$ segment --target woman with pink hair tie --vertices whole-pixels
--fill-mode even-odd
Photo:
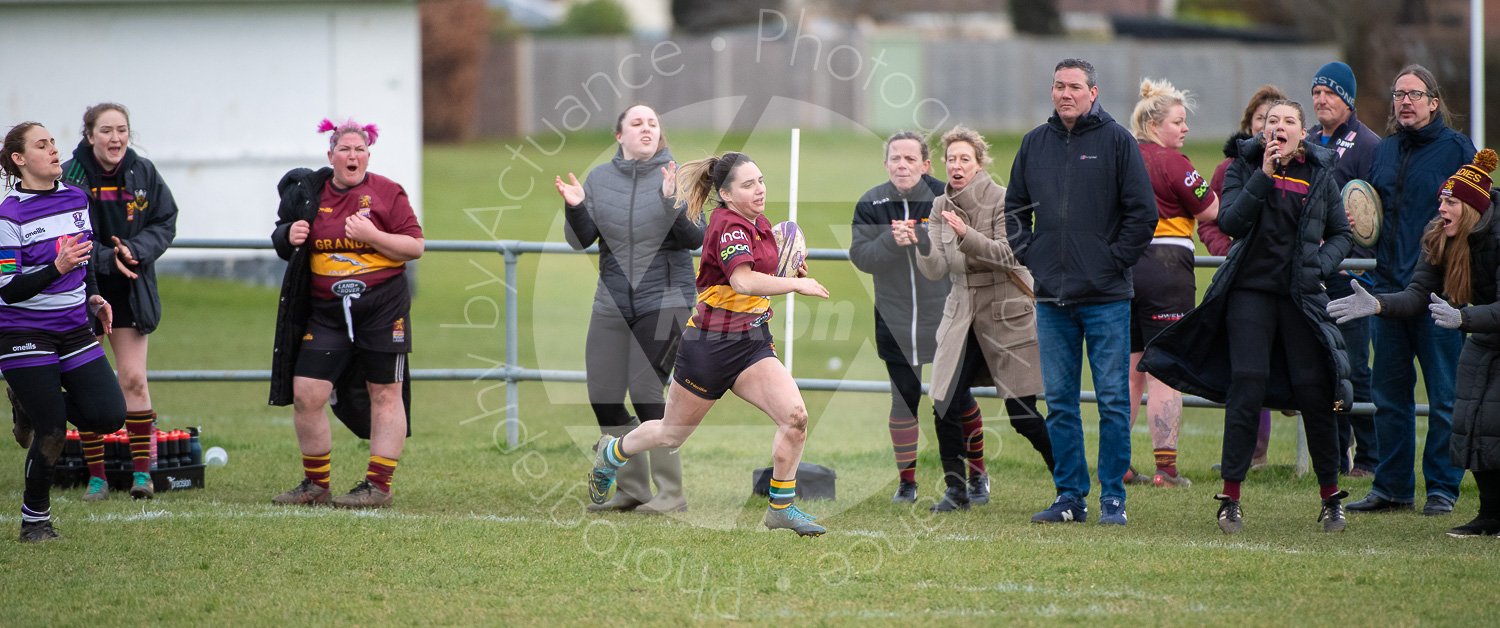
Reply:
[[[278,185],[281,202],[272,239],[278,254],[289,262],[283,282],[277,321],[270,404],[295,405],[294,418],[305,478],[298,486],[272,499],[277,504],[320,505],[329,503],[342,508],[381,508],[392,502],[391,480],[408,434],[410,408],[407,359],[411,347],[410,292],[405,276],[405,262],[420,258],[424,249],[424,235],[402,186],[368,170],[370,151],[378,136],[378,127],[349,120],[339,124],[324,119],[317,131],[329,134],[329,167],[313,171],[301,167],[286,174]],[[362,438],[370,440],[370,456],[366,475],[348,494],[331,497],[331,433],[324,409],[332,396],[334,413]]]

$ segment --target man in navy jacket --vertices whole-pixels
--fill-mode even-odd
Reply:
[[[1464,339],[1462,331],[1439,328],[1428,316],[1409,319],[1376,319],[1372,322],[1374,355],[1372,386],[1379,459],[1371,490],[1365,499],[1347,505],[1348,510],[1368,512],[1412,510],[1415,498],[1415,361],[1421,365],[1429,405],[1428,428],[1422,463],[1426,497],[1423,515],[1444,515],[1452,512],[1464,471],[1452,463],[1449,453],[1456,370]],[[1409,65],[1399,73],[1392,87],[1392,117],[1388,136],[1378,145],[1366,178],[1380,195],[1383,211],[1380,237],[1376,244],[1377,267],[1372,273],[1374,293],[1398,292],[1409,284],[1421,252],[1421,234],[1437,214],[1438,192],[1450,174],[1471,161],[1475,153],[1471,140],[1446,124],[1451,117],[1432,72],[1419,65]]]
[[[1048,411],[1047,422],[1056,460],[1054,477],[1058,498],[1050,507],[1031,518],[1035,522],[1081,522],[1087,519],[1086,499],[1090,486],[1079,405],[1082,353],[1086,344],[1098,401],[1100,428],[1098,473],[1101,486],[1100,524],[1126,524],[1124,478],[1130,460],[1129,341],[1128,320],[1133,289],[1130,271],[1151,240],[1158,215],[1152,189],[1136,139],[1097,104],[1098,90],[1094,66],[1081,59],[1065,59],[1055,66],[1051,94],[1055,111],[1046,123],[1025,135],[1013,164],[1005,203],[1011,247],[1034,274],[1037,303],[1037,322]]]

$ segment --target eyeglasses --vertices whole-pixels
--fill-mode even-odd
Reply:
[[[1409,98],[1413,102],[1419,102],[1430,95],[1428,92],[1422,90],[1402,91],[1392,91],[1391,95],[1393,102],[1401,102]]]

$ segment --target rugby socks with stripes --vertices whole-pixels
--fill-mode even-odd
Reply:
[[[390,493],[392,478],[399,460],[371,454],[367,469],[366,479],[383,492]]]
[[[44,507],[39,510],[34,509],[27,504],[23,504],[21,511],[21,518],[23,523],[38,523],[45,522],[50,520],[50,507]]]
[[[966,451],[966,458],[970,477],[986,474],[986,469],[984,455],[983,417],[978,403],[962,412],[960,416],[962,433]]]
[[[139,473],[150,472],[150,463],[151,437],[155,423],[156,415],[153,410],[147,410],[127,413],[125,425],[129,439],[133,471]]]
[[[330,487],[331,464],[331,452],[320,455],[302,455],[302,462],[306,478],[313,483],[322,488],[326,489]]]
[[[622,447],[623,437],[618,437],[610,440],[606,450],[605,460],[608,464],[617,469],[625,464],[630,460],[630,457],[623,452]]]
[[[769,507],[774,510],[782,510],[792,505],[795,496],[796,488],[796,480],[779,480],[774,478],[770,480],[769,489]]]
[[[1177,457],[1177,450],[1170,448],[1165,448],[1161,449],[1153,449],[1154,456],[1157,468],[1166,472],[1173,476],[1177,476],[1178,472],[1176,463]]]
[[[893,446],[896,464],[899,472],[901,483],[915,483],[915,473],[919,434],[918,421],[916,417],[910,417],[890,416],[888,425]]]
[[[96,433],[84,431],[80,431],[80,439],[85,462],[90,476],[102,479],[106,478],[104,455],[105,444],[103,435]]]

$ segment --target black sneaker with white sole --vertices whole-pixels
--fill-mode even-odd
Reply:
[[[1467,524],[1450,529],[1446,534],[1451,537],[1456,538],[1491,537],[1500,536],[1500,519],[1477,517]]]

